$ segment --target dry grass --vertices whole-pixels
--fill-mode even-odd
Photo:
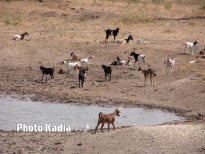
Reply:
[[[11,25],[16,26],[21,24],[22,20],[21,16],[18,12],[16,15],[4,14],[3,14],[1,18],[2,18],[4,23],[8,25]]]
[[[170,10],[171,9],[173,5],[171,1],[169,1],[165,3],[164,8],[168,10]]]
[[[202,4],[201,5],[200,9],[204,10],[205,12],[205,2]]]
[[[144,12],[143,12],[139,14],[130,13],[128,14],[123,17],[122,18],[122,23],[129,25],[140,23],[149,23],[154,22],[156,18],[155,17],[155,16],[148,15]]]
[[[159,10],[157,6],[147,4],[143,4],[138,6],[137,6],[135,10],[136,11],[129,12],[124,15],[121,19],[122,23],[129,25],[141,23],[151,23],[155,21],[156,21],[157,15],[159,14],[158,12]]]

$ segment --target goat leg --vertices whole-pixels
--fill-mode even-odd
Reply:
[[[95,130],[95,134],[97,131],[97,129],[100,124],[100,122],[98,122],[96,127]]]
[[[106,43],[106,37],[105,39],[105,45]]]
[[[151,71],[150,76],[151,85],[149,86],[152,86],[153,80],[153,75]]]
[[[154,75],[153,78],[153,87],[155,87],[154,82]]]
[[[112,125],[114,130],[115,130],[115,126],[113,122]]]
[[[111,73],[109,76],[109,82],[111,79]]]
[[[108,123],[108,133],[110,130],[110,123]]]
[[[185,51],[184,49],[186,55],[187,54],[188,54],[189,47],[187,46],[185,46]]]
[[[87,73],[85,73],[84,82],[85,84],[87,77]]]
[[[107,35],[106,34],[105,43],[106,44],[109,36]]]
[[[150,75],[151,87],[153,84],[153,77],[151,73]]]
[[[114,34],[114,41],[115,43],[116,36]]]
[[[101,132],[103,132],[104,123],[102,123],[101,128]]]
[[[187,51],[187,47],[185,46],[184,52],[186,55]]]
[[[41,81],[43,81],[44,74],[43,73]]]
[[[135,67],[136,60],[134,63],[134,69]]]
[[[144,87],[146,86],[146,78],[145,76]]]
[[[46,83],[47,81],[47,74],[46,76]]]
[[[192,55],[194,55],[194,48],[192,48]]]
[[[105,45],[107,43],[109,36],[110,35],[106,35],[105,41]]]
[[[84,83],[84,79],[82,79],[81,82],[81,87],[83,88]]]

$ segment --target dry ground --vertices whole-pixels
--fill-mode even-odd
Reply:
[[[194,2],[190,0],[188,4],[173,2],[169,10],[166,6],[166,2],[159,4],[147,3],[143,2],[131,4],[126,2],[93,1],[91,0],[84,2],[74,1],[47,1],[43,3],[36,1],[22,1],[0,2],[0,90],[2,95],[16,95],[21,98],[28,97],[32,98],[33,100],[56,101],[63,103],[68,103],[72,102],[77,103],[98,104],[127,105],[132,106],[137,105],[142,106],[164,108],[169,110],[173,110],[183,115],[190,116],[196,116],[199,114],[205,115],[205,84],[204,61],[202,58],[198,63],[190,64],[188,63],[196,57],[189,55],[183,55],[184,42],[197,39],[201,42],[196,48],[196,53],[205,47],[205,42],[204,38],[205,14],[202,1],[198,0]],[[137,127],[117,130],[113,132],[94,135],[54,134],[41,133],[37,134],[18,134],[14,132],[0,132],[1,137],[0,140],[1,145],[0,152],[5,153],[11,152],[34,153],[46,152],[49,153],[98,153],[200,153],[204,153],[205,143],[204,120],[198,122],[194,121],[187,124],[167,125],[147,127]],[[120,67],[113,67],[113,76],[112,81],[108,82],[103,81],[103,72],[101,68],[101,64],[108,64],[118,56],[122,59],[126,59],[129,55],[129,53],[135,46],[139,53],[146,54],[146,61],[157,71],[156,86],[143,88],[143,75],[131,66]],[[63,59],[69,59],[71,51],[75,51],[80,57],[86,57],[92,54],[95,58],[92,62],[88,75],[88,80],[82,90],[77,87],[77,72],[67,78],[63,75],[57,74],[58,69],[62,67],[58,63]],[[113,43],[103,44],[96,43],[96,40],[104,40],[104,29],[111,27],[115,29],[116,25],[122,29],[117,39],[125,38],[130,33],[134,36],[135,41],[128,45],[121,45]],[[39,82],[41,77],[41,73],[39,69],[40,65],[55,67],[55,79],[49,80],[47,84]],[[166,75],[164,61],[168,54],[177,55],[176,66],[173,74]],[[13,34],[21,33],[27,31],[31,34],[24,41],[12,41]],[[146,44],[142,45],[135,43],[138,38],[145,40]],[[82,142],[82,146],[76,146],[77,142]],[[53,144],[59,140],[62,144]],[[157,20],[159,17],[168,20]],[[104,144],[107,138],[109,145]]]

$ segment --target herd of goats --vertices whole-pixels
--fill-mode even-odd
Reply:
[[[146,86],[146,81],[147,77],[149,77],[151,81],[151,86],[154,86],[154,78],[156,75],[156,71],[151,68],[146,62],[145,64],[145,55],[136,53],[135,47],[134,49],[130,54],[127,61],[121,61],[119,57],[108,65],[101,65],[103,70],[104,70],[105,76],[105,80],[111,81],[112,70],[111,65],[117,65],[121,66],[126,65],[131,65],[131,59],[135,58],[134,59],[134,68],[137,61],[139,66],[138,71],[142,71],[144,75],[145,80],[144,82],[144,86]],[[62,60],[60,63],[62,66],[63,64],[67,66],[67,78],[69,73],[70,74],[71,74],[73,70],[78,69],[79,71],[78,77],[79,87],[83,87],[84,83],[86,79],[86,74],[89,69],[87,65],[83,67],[83,64],[90,64],[91,59],[95,58],[92,56],[82,59],[77,56],[74,52],[71,52],[70,57],[71,55],[71,60]],[[101,132],[106,122],[108,125],[108,132],[110,129],[110,125],[111,123],[113,127],[115,130],[115,126],[114,124],[115,120],[115,116],[120,116],[120,112],[117,108],[113,113],[108,114],[104,114],[100,112],[99,115],[97,125],[95,129],[95,134],[96,132],[98,127],[101,123]],[[107,43],[110,36],[114,36],[114,42],[122,44],[129,44],[129,41],[133,39],[132,35],[129,35],[127,39],[121,40],[115,40],[120,30],[121,29],[117,28],[115,29],[109,29],[105,30],[106,35],[104,44],[105,43]],[[177,59],[173,56],[168,56],[167,60],[165,61],[166,67],[166,72],[169,73],[173,72],[173,69],[175,65],[175,60]],[[43,78],[45,74],[46,76],[46,83],[47,81],[47,75],[50,75],[52,79],[53,77],[54,79],[54,68],[48,68],[41,66],[40,65],[40,69],[42,72],[42,79],[41,79],[43,82]],[[185,47],[184,51],[186,55],[187,53],[188,55],[190,48],[193,56],[194,54],[194,48],[198,42],[199,41],[194,41],[196,42],[187,42],[185,43]],[[23,40],[26,35],[30,35],[26,32],[24,33],[19,35],[15,35],[13,39],[16,40]],[[198,53],[202,55],[203,59],[205,54],[205,49],[204,49]],[[60,69],[59,72],[60,74]]]
[[[105,78],[105,80],[111,81],[112,70],[111,65],[121,65],[121,66],[126,65],[131,65],[131,59],[135,58],[134,59],[134,68],[137,61],[139,66],[139,67],[138,71],[142,71],[144,75],[144,86],[147,86],[146,81],[147,77],[149,77],[151,81],[151,86],[154,86],[154,78],[156,75],[156,70],[155,70],[151,68],[149,64],[147,68],[147,63],[145,63],[145,55],[136,53],[135,48],[134,49],[130,54],[127,61],[121,61],[119,57],[114,61],[110,63],[110,65],[102,65],[102,69],[104,70]],[[67,76],[68,78],[68,74],[72,74],[72,71],[77,69],[79,70],[78,79],[79,84],[79,88],[83,86],[86,80],[86,74],[89,69],[88,66],[84,67],[83,68],[82,64],[90,64],[90,60],[94,58],[95,57],[91,56],[87,58],[82,59],[77,56],[73,51],[70,55],[72,59],[68,60],[63,60],[59,63],[62,65],[63,64],[67,66]],[[116,36],[119,34],[120,30],[118,27],[115,29],[109,29],[105,30],[106,37],[105,38],[105,43],[107,43],[110,36],[114,36],[114,42],[122,44],[129,44],[130,40],[133,40],[133,36],[129,35],[126,39],[122,40],[117,40],[116,42]],[[176,58],[173,56],[168,56],[167,60],[165,61],[166,67],[166,72],[168,73],[173,72],[174,67]],[[41,66],[40,65],[40,69],[42,72],[42,81],[45,74],[46,76],[46,83],[47,81],[47,75],[50,75],[52,79],[53,77],[54,79],[54,68],[48,68]],[[198,42],[197,40],[193,42],[186,42],[184,51],[186,55],[187,54],[189,53],[189,49],[191,49],[192,55],[194,55],[194,48]],[[26,35],[30,35],[26,32],[24,33],[19,35],[15,35],[13,39],[16,40],[23,40]],[[201,51],[200,52],[201,55],[204,55],[205,49]]]

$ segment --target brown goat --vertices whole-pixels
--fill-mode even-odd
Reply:
[[[112,124],[114,131],[115,129],[115,125],[114,124],[115,120],[115,116],[118,116],[119,118],[120,114],[119,115],[120,111],[118,109],[114,109],[116,110],[112,113],[110,114],[104,114],[101,112],[100,111],[97,125],[95,129],[95,134],[97,131],[98,126],[102,123],[101,128],[101,132],[104,132],[102,130],[105,123],[108,123],[108,133],[110,129],[110,124]]]
[[[156,71],[150,68],[148,69],[142,69],[140,66],[138,70],[138,71],[142,71],[144,75],[145,81],[144,82],[144,86],[146,86],[146,82],[147,76],[149,76],[151,81],[151,87],[153,85],[154,87],[154,78],[156,75]]]
[[[71,52],[70,57],[71,55],[71,61],[80,61],[82,59],[73,53],[75,52]]]

